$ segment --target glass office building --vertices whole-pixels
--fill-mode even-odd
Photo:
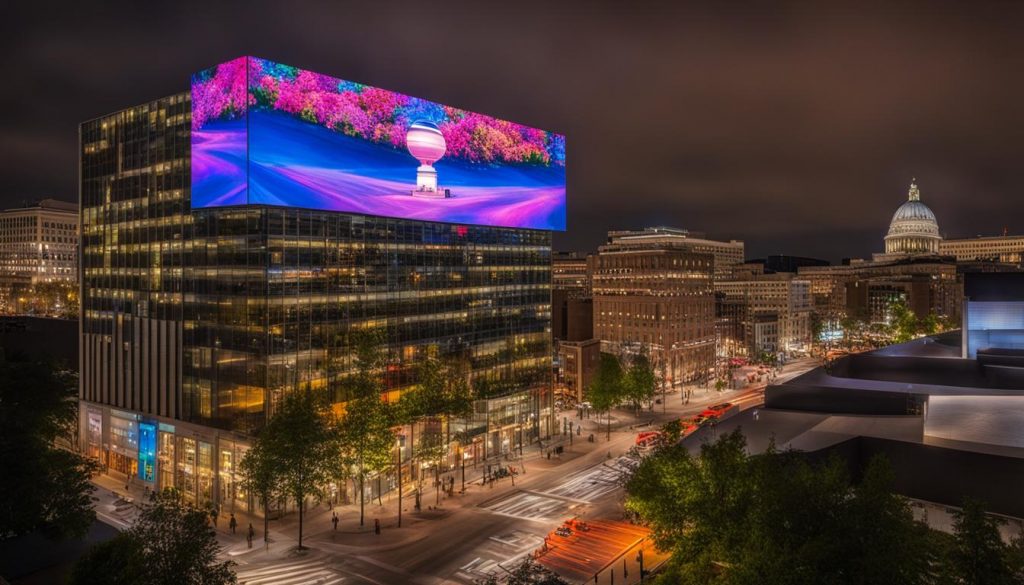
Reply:
[[[110,472],[155,488],[175,486],[196,502],[218,502],[224,510],[253,505],[235,475],[252,433],[266,421],[282,392],[306,388],[326,389],[340,404],[347,399],[344,382],[353,364],[349,334],[358,328],[380,329],[386,338],[388,363],[385,379],[391,400],[415,382],[415,364],[425,355],[453,356],[468,362],[478,399],[473,418],[463,422],[472,442],[463,449],[470,461],[500,455],[559,430],[552,422],[550,292],[551,232],[541,230],[438,223],[262,205],[193,209],[190,203],[190,94],[185,92],[85,122],[80,126],[81,282],[81,442],[84,450],[102,461]]]

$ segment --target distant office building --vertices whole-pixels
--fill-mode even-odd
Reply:
[[[609,243],[600,247],[597,255],[591,257],[594,306],[594,334],[601,342],[603,350],[620,354],[636,351],[642,346],[649,348],[652,358],[659,370],[663,364],[669,382],[676,383],[704,379],[714,363],[715,345],[714,269],[715,256],[709,252],[695,250],[706,246],[706,240],[693,241],[686,235],[664,234],[648,229],[648,236],[629,236],[622,232],[609,232]]]
[[[942,240],[939,245],[939,253],[944,256],[952,256],[959,262],[974,262],[972,261],[1006,263],[1020,266],[1024,260],[1024,235],[1004,235],[1000,236],[979,236],[974,238],[954,239]]]
[[[962,283],[956,263],[951,260],[935,256],[908,257],[882,262],[854,262],[847,266],[805,267],[799,270],[799,277],[809,282],[812,304],[820,315],[833,318],[848,316],[876,323],[887,322],[887,306],[892,301],[901,297],[918,316],[933,314],[959,319],[962,294]]]
[[[576,402],[586,400],[586,393],[599,365],[601,349],[600,341],[596,339],[588,339],[579,341],[559,341],[557,345],[557,386],[560,392]]]
[[[902,298],[919,317],[932,313],[954,319],[959,319],[962,296],[962,271],[954,259],[939,254],[941,238],[935,214],[921,200],[920,188],[912,181],[907,200],[894,213],[884,240],[886,252],[873,255],[872,260],[846,259],[840,266],[803,266],[798,268],[799,277],[808,281],[814,310],[823,317],[833,319],[849,316],[874,323],[888,323],[888,307],[893,302]]]
[[[551,229],[564,229],[564,138],[543,131],[519,132],[509,140],[537,140],[521,146],[531,162],[516,162],[516,152],[492,152],[494,162],[466,178],[460,165],[431,167],[446,151],[438,126],[451,110],[437,104],[338,80],[300,89],[297,79],[316,74],[258,59],[242,58],[192,76],[192,89],[84,122],[80,129],[82,249],[81,398],[81,446],[117,477],[134,477],[155,489],[177,487],[191,502],[218,503],[223,510],[252,508],[254,500],[239,484],[238,466],[253,433],[262,427],[286,392],[321,390],[336,404],[347,402],[353,365],[352,333],[376,330],[384,336],[386,399],[393,400],[415,385],[417,367],[426,355],[454,359],[467,365],[476,399],[472,417],[452,423],[468,463],[498,456],[560,430],[553,422],[551,314]],[[547,188],[538,195],[512,181],[540,165]],[[347,153],[358,148],[356,160],[373,160],[375,164],[344,169],[314,167]],[[475,206],[460,206],[459,223],[444,223],[450,198],[474,192]],[[370,89],[388,97],[386,114],[362,111],[375,105],[357,98]],[[350,127],[341,132],[342,115],[359,114],[388,128]],[[529,200],[539,212],[502,213],[508,197]],[[305,116],[303,102],[354,108],[351,113],[317,109],[319,118]],[[413,123],[395,107],[414,108],[435,122]],[[292,90],[289,110],[270,97]],[[391,489],[392,478],[384,477],[366,489]],[[401,145],[374,140],[408,132]],[[449,159],[468,155],[465,143]],[[502,198],[491,197],[492,188],[504,186]],[[262,164],[283,157],[300,162]],[[411,440],[400,454],[408,462]],[[481,114],[475,123],[494,124]]]
[[[707,238],[704,233],[669,227],[650,227],[642,230],[621,230],[608,232],[608,245],[613,245],[620,249],[671,249],[676,248],[697,253],[707,253],[713,255],[715,278],[724,278],[728,276],[733,265],[740,264],[744,262],[744,242],[738,240],[720,241]]]
[[[593,298],[573,297],[570,292],[563,289],[552,289],[552,322],[553,336],[556,341],[583,341],[594,338],[593,319]]]
[[[806,349],[811,340],[810,318],[812,310],[810,291],[811,283],[790,273],[765,274],[760,265],[754,263],[748,271],[737,267],[729,280],[715,280],[715,291],[722,306],[717,312],[723,321],[727,318],[740,319],[740,324],[719,323],[719,330],[729,332],[742,332],[743,337],[739,340],[750,354],[765,353],[787,353]]]
[[[570,298],[589,298],[591,294],[591,280],[586,255],[574,252],[554,252],[552,256],[552,289],[565,291]]]
[[[0,275],[24,276],[30,279],[31,283],[55,281],[59,280],[72,282],[77,279],[78,255],[78,208],[77,204],[51,199],[44,199],[32,205],[0,211]]]
[[[807,266],[829,266],[830,262],[819,259],[804,257],[785,255],[771,255],[764,258],[746,260],[744,264],[758,264],[763,266],[765,273],[775,273],[779,272],[792,273],[797,273],[799,268]]]

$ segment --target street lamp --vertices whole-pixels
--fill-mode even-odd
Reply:
[[[396,438],[396,443],[397,447],[396,452],[396,460],[397,480],[398,484],[397,488],[398,492],[398,527],[402,527],[402,486],[401,463],[401,454],[404,444],[405,436],[400,434]]]

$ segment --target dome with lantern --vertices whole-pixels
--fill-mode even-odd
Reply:
[[[908,200],[899,207],[893,215],[885,241],[885,254],[900,255],[937,254],[939,250],[940,235],[936,217],[930,208],[921,201],[920,192],[916,182],[912,182],[909,189]]]

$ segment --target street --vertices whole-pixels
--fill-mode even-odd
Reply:
[[[358,506],[335,506],[341,518],[337,532],[330,523],[331,512],[324,505],[311,507],[306,518],[306,551],[294,552],[295,515],[270,523],[272,544],[264,549],[259,535],[253,549],[247,547],[241,530],[235,535],[228,534],[224,521],[219,524],[218,535],[227,556],[235,562],[240,585],[364,584],[419,583],[475,583],[490,574],[501,575],[544,544],[546,536],[568,519],[579,518],[588,521],[622,521],[622,480],[635,463],[624,456],[634,444],[637,430],[650,430],[671,419],[694,415],[711,404],[729,401],[745,409],[761,405],[765,383],[731,391],[695,390],[685,406],[678,391],[667,396],[667,403],[641,412],[638,419],[627,407],[614,412],[611,441],[605,439],[605,417],[578,418],[575,409],[561,414],[584,428],[571,442],[547,443],[546,450],[560,443],[565,452],[550,459],[538,447],[529,448],[523,459],[510,462],[521,471],[514,479],[507,477],[485,486],[478,480],[481,470],[468,470],[467,493],[442,498],[440,506],[433,508],[433,493],[425,492],[422,511],[416,512],[408,493],[403,502],[403,528],[397,528],[397,497],[385,497],[383,505],[367,504],[367,525],[358,527]],[[103,520],[124,526],[123,503],[109,491],[97,508]],[[607,570],[618,570],[617,584],[639,582],[639,570],[629,568],[636,565],[634,542],[622,540],[619,557],[628,551],[628,579],[622,579],[621,558]],[[808,357],[786,365],[777,380],[786,380],[817,366],[817,361]],[[590,553],[584,538],[578,542],[562,541],[557,555],[563,560],[577,553],[585,558]],[[381,535],[373,532],[374,519],[381,520]],[[610,578],[601,573],[598,581],[606,584]],[[593,432],[596,439],[592,444],[584,438]]]

